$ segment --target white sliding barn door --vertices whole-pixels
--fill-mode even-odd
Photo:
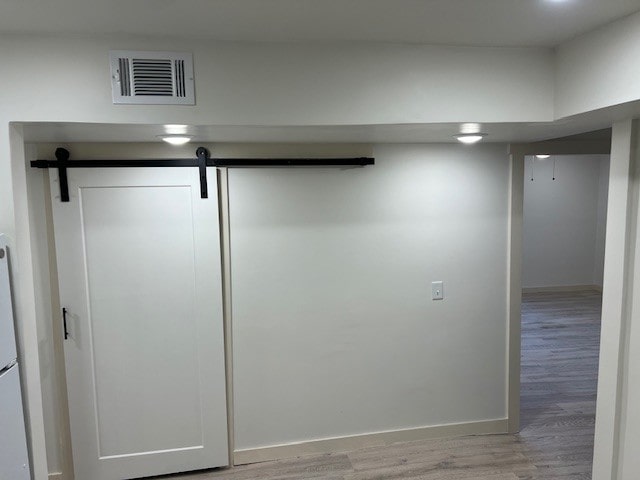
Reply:
[[[198,168],[97,168],[68,170],[70,203],[61,202],[57,171],[50,170],[61,306],[66,309],[68,337],[64,342],[69,401],[75,480],[119,480],[228,465],[219,227],[216,189],[210,187],[210,199],[200,199]],[[208,169],[209,184],[215,185],[215,169]]]

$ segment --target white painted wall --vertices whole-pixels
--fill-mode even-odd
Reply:
[[[596,418],[593,480],[636,480],[640,466],[640,460],[637,454],[640,444],[640,422],[637,405],[640,401],[640,332],[639,328],[640,274],[640,151],[638,147],[639,125],[637,120],[626,120],[614,124],[611,156],[607,231],[602,316],[601,345],[598,380],[598,400]]]
[[[563,155],[544,160],[534,160],[532,156],[525,159],[523,247],[523,288],[537,287],[602,285],[602,267],[604,260],[604,237],[606,222],[606,199],[608,179],[608,156],[596,155],[581,155],[575,156]],[[554,158],[556,163],[555,180],[553,180]]]
[[[638,142],[640,135],[640,127],[637,120],[620,126],[614,141],[620,145],[616,150],[616,174],[624,168],[629,174],[626,180],[622,176],[616,179],[618,193],[627,192],[627,204],[616,212],[609,210],[609,214],[624,221],[625,248],[608,254],[615,262],[624,261],[625,268],[616,280],[623,280],[621,292],[614,291],[608,292],[606,302],[622,293],[624,301],[622,315],[607,318],[608,325],[612,330],[602,337],[608,349],[612,343],[623,353],[618,356],[618,376],[612,366],[616,365],[609,358],[607,363],[600,371],[600,375],[606,375],[617,378],[603,382],[603,388],[599,388],[598,396],[605,399],[599,410],[604,411],[604,406],[609,407],[607,413],[614,412],[614,434],[618,443],[614,444],[613,459],[606,459],[601,456],[597,457],[598,465],[594,466],[595,480],[607,479],[606,475],[599,475],[608,464],[607,460],[612,460],[615,480],[636,480],[640,471],[640,458],[638,454],[640,447],[640,385],[638,381],[640,377],[640,149]],[[597,440],[604,440],[610,432],[611,423],[605,422],[596,431]],[[607,263],[605,272],[610,276],[615,273]],[[614,393],[611,389],[612,384],[617,387]],[[607,415],[604,420],[610,420],[612,415]],[[602,354],[609,353],[603,349]]]
[[[0,84],[0,101],[3,121],[49,121],[173,123],[212,125],[314,125],[428,123],[472,121],[490,122],[549,121],[553,111],[553,51],[545,49],[443,47],[413,45],[249,44],[178,40],[165,38],[115,37],[43,38],[31,36],[1,36],[0,41],[0,58],[5,66]],[[197,106],[112,106],[108,53],[110,49],[184,50],[194,52]]]
[[[634,81],[640,74],[640,12],[580,36],[562,45],[557,49],[556,64],[556,85],[555,118],[561,118],[640,99],[640,85]]]
[[[506,310],[508,158],[505,145],[486,145],[469,148],[455,145],[397,145],[375,147],[376,166],[359,169],[238,169],[230,171],[230,189],[236,450],[381,431],[506,418]],[[444,280],[445,301],[432,301],[430,282]]]
[[[594,273],[594,282],[596,285],[603,286],[604,276],[604,262],[606,242],[606,231],[607,219],[608,197],[610,160],[610,156],[607,156],[600,161],[600,168],[598,190],[598,203],[597,214],[596,237]]]
[[[635,224],[630,227],[636,231],[632,232],[633,265],[630,274],[631,279],[629,295],[629,315],[624,327],[626,352],[623,365],[623,377],[621,397],[620,432],[620,446],[618,460],[619,469],[617,477],[621,480],[637,480],[640,470],[640,457],[638,453],[640,446],[640,410],[638,406],[640,402],[640,386],[637,381],[640,377],[640,235],[640,218],[638,207],[638,181],[640,177],[640,151],[636,150],[633,170],[635,189],[634,196]]]

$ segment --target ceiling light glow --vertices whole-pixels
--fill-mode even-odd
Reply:
[[[191,141],[192,136],[184,135],[163,135],[159,136],[162,140],[172,145],[176,146],[183,145]]]
[[[535,155],[537,159],[542,160],[544,160],[550,158],[550,154],[538,154],[536,155]]]
[[[464,144],[473,144],[478,142],[482,140],[486,135],[487,134],[479,133],[474,133],[470,134],[459,134],[455,136],[459,142],[463,143]]]

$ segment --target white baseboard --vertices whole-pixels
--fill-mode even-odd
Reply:
[[[571,285],[567,286],[555,286],[533,287],[522,287],[522,294],[533,293],[543,293],[566,292],[591,291],[595,291],[602,292],[602,287],[598,285]]]
[[[508,427],[508,419],[504,419],[444,425],[381,432],[343,437],[329,438],[317,440],[234,451],[234,465],[240,465],[317,454],[344,452],[367,447],[388,445],[394,443],[428,439],[460,436],[507,433]]]
[[[49,473],[48,476],[48,480],[64,480],[64,476],[63,473],[59,472],[57,473]]]

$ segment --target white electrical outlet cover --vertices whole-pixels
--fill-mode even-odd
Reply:
[[[433,282],[432,283],[432,300],[442,300],[444,297],[443,285],[443,281],[435,281]]]

